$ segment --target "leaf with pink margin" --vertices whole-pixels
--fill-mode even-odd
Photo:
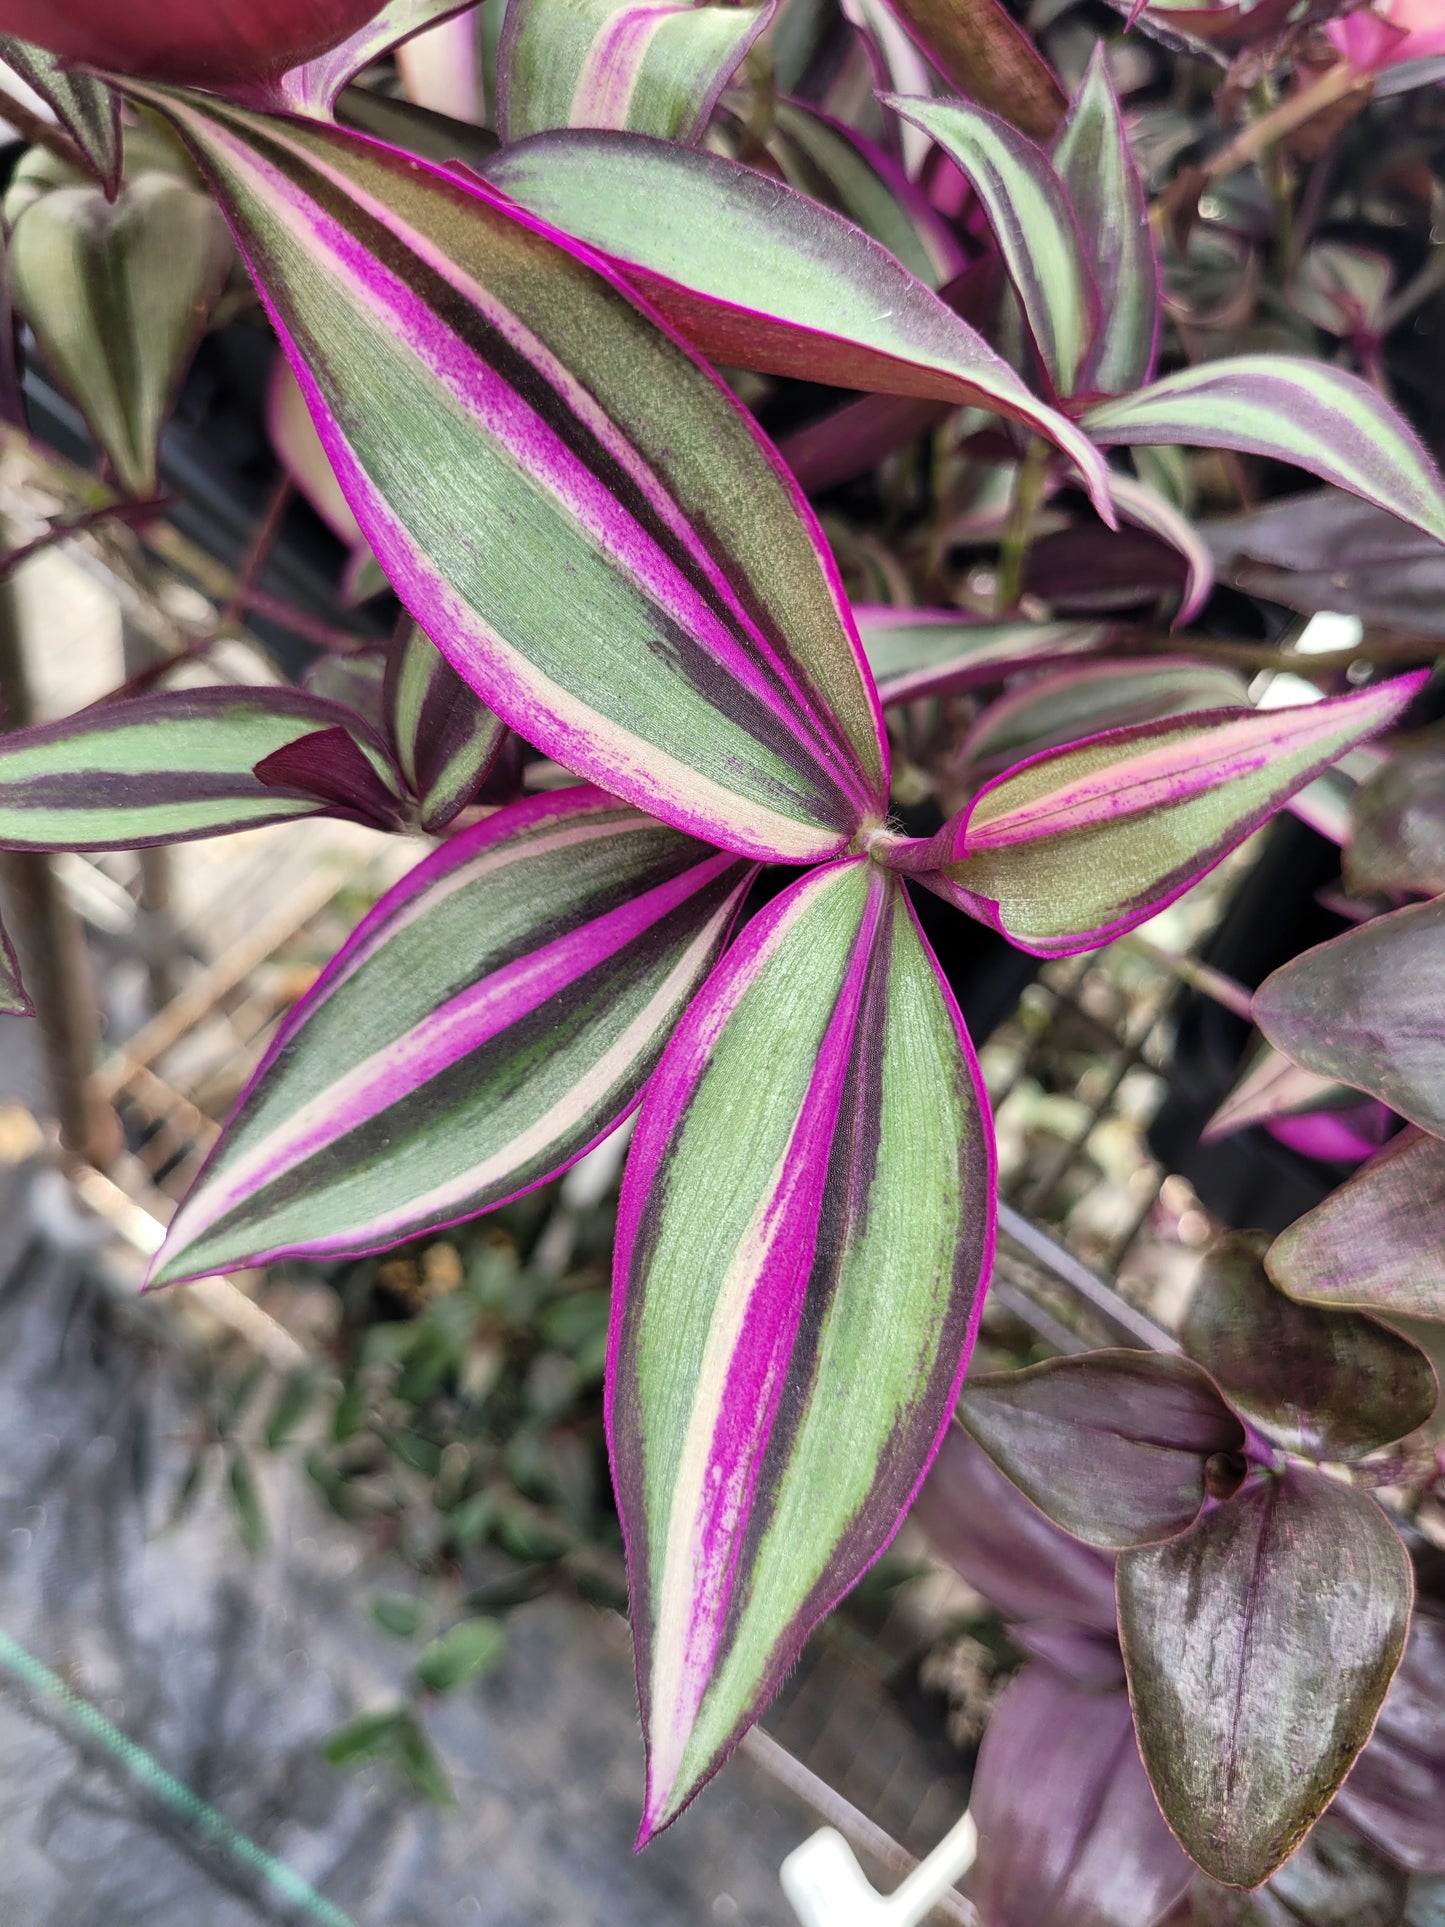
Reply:
[[[722,89],[774,12],[775,0],[759,5],[721,5],[702,0],[680,5],[677,0],[509,0],[497,54],[497,128],[505,145],[555,127],[623,128],[688,144],[699,139]]]
[[[1214,563],[1207,545],[1188,519],[1159,492],[1139,480],[1110,471],[1110,490],[1116,508],[1124,519],[1160,537],[1178,551],[1186,563],[1187,573],[1184,593],[1174,620],[1176,624],[1190,622],[1207,603],[1214,584]]]
[[[1264,1266],[1268,1235],[1246,1231],[1221,1238],[1205,1256],[1179,1336],[1188,1355],[1207,1370],[1239,1414],[1288,1452],[1320,1460],[1355,1460],[1407,1436],[1431,1418],[1440,1390],[1430,1361],[1412,1341],[1363,1313],[1297,1303],[1273,1284]]]
[[[1406,421],[1363,380],[1331,366],[1294,357],[1260,354],[1209,361],[1086,412],[1080,424],[1103,445],[1173,444],[1230,449],[1265,456],[1301,467],[1445,541],[1445,488],[1430,456]]]
[[[1342,1083],[1303,1070],[1262,1040],[1240,1077],[1203,1128],[1200,1140],[1209,1142],[1257,1124],[1266,1124],[1284,1118],[1312,1115],[1319,1111],[1342,1111],[1358,1105],[1358,1094]]]
[[[1254,1019],[1268,1040],[1303,1068],[1370,1093],[1431,1134],[1445,1138],[1445,1015],[1440,990],[1445,980],[1445,897],[1380,916],[1292,960],[1267,979],[1253,997]]]
[[[904,609],[877,605],[858,605],[853,614],[883,705],[959,693],[975,687],[1000,683],[1020,672],[1043,668],[1099,648],[1110,632],[1098,623],[1016,621],[999,623],[968,619],[955,610]]]
[[[1303,1303],[1445,1321],[1445,1142],[1424,1133],[1408,1129],[1369,1160],[1352,1178],[1278,1236],[1265,1257],[1270,1276],[1281,1290]]]
[[[382,758],[366,754],[354,721],[318,730],[288,743],[255,764],[255,780],[268,788],[319,799],[329,815],[390,831],[402,829],[405,816],[393,774]]]
[[[384,698],[390,737],[402,776],[418,801],[421,827],[430,834],[440,834],[470,801],[494,764],[507,734],[506,727],[477,697],[419,626],[415,625],[390,651]]]
[[[1108,473],[1096,448],[1065,417],[1041,403],[981,336],[877,242],[841,215],[770,177],[721,156],[635,136],[572,132],[550,134],[502,149],[486,170],[488,181],[544,221],[596,248],[694,347],[713,361],[852,388],[947,400],[1016,419],[1057,446],[1077,465],[1097,506],[1111,500]]]
[[[999,117],[965,102],[906,99],[889,95],[881,98],[905,120],[930,135],[970,180],[986,212],[1046,374],[1058,396],[1071,396],[1083,378],[1100,319],[1100,300],[1071,198],[1044,151]]]
[[[1048,1655],[1057,1649],[1052,1636],[1061,1629],[1092,1642],[1086,1664],[1066,1669],[1077,1682],[1105,1686],[1123,1681],[1117,1650],[1114,1559],[1064,1533],[1031,1503],[959,1423],[950,1424],[910,1514],[940,1557],[1004,1617],[1016,1642],[1031,1653]]]
[[[274,755],[336,729],[343,734],[372,779],[367,793],[381,804],[387,823],[394,822],[395,780],[385,748],[359,718],[333,702],[292,689],[212,687],[114,699],[61,720],[0,735],[0,848],[42,850],[131,848],[212,836],[314,814],[334,800],[308,780],[315,770],[298,765],[272,783],[258,771]]]
[[[149,1282],[156,1286],[279,1255],[370,1252],[485,1211],[553,1176],[613,1129],[635,1102],[670,1033],[716,961],[753,873],[751,866],[685,837],[591,787],[574,787],[502,809],[441,845],[377,904],[286,1020],[169,1229]]]
[[[1158,657],[1103,658],[1022,678],[986,707],[967,732],[957,751],[957,762],[975,776],[994,773],[1024,758],[1107,728],[1119,728],[1213,708],[1236,709],[1247,699],[1245,679],[1229,668],[1184,657]]]
[[[1101,1692],[1071,1683],[1045,1664],[1035,1662],[1010,1683],[992,1710],[977,1761],[971,1803],[979,1834],[977,1866],[969,1889],[983,1927],[1140,1927],[1175,1902],[1194,1876],[1194,1868],[1164,1823],[1139,1754],[1129,1702],[1124,1691]]]
[[[278,84],[276,105],[297,113],[329,118],[343,89],[368,66],[412,37],[473,7],[477,0],[387,0],[368,21],[336,46],[284,74]]]
[[[959,1418],[978,1443],[1048,1519],[1083,1542],[1109,1551],[1176,1536],[1193,1524],[1210,1493],[1209,1460],[1241,1453],[1245,1444],[1245,1429],[1203,1370],[1189,1360],[1121,1349],[1048,1360],[1021,1371],[976,1376],[967,1381],[959,1405]]]
[[[747,855],[801,863],[838,854],[886,807],[886,743],[834,566],[811,514],[774,452],[733,398],[586,249],[564,245],[529,215],[422,162],[338,129],[149,86],[137,92],[176,125],[212,179],[267,304],[359,525],[408,609],[487,705],[546,755],[688,833]]]
[[[875,1560],[895,1533],[947,1425],[972,1342],[992,1252],[994,1159],[986,1101],[963,1025],[896,878],[861,858],[813,872],[755,917],[680,1025],[649,1088],[629,1155],[618,1220],[607,1407],[614,1480],[624,1527],[648,1771],[642,1841],[673,1820],[759,1715],[816,1622]]]
[[[1051,159],[1072,203],[1100,297],[1100,323],[1085,378],[1090,388],[1112,394],[1129,392],[1148,380],[1154,369],[1160,323],[1160,273],[1150,225],[1148,204],[1100,41],[1054,144]]]
[[[1140,1749],[1162,1811],[1183,1848],[1208,1875],[1228,1886],[1256,1887],[1285,1862],[1329,1803],[1368,1738],[1405,1645],[1413,1588],[1410,1562],[1392,1525],[1371,1496],[1292,1463],[1250,1483],[1179,1538],[1120,1554],[1117,1570],[1119,1625]]]
[[[887,854],[891,861],[1033,954],[1054,957],[1092,948],[1142,924],[1185,890],[1346,750],[1390,725],[1422,685],[1419,673],[1342,696],[1289,709],[1220,711],[1117,730],[1030,758],[991,782],[929,844],[903,845]]]

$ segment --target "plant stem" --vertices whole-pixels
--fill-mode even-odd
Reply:
[[[1242,168],[1319,113],[1354,94],[1366,95],[1372,90],[1372,78],[1342,60],[1297,92],[1289,95],[1245,127],[1203,166],[1203,184],[1207,184]]]
[[[1047,445],[1041,437],[1033,436],[1017,471],[1008,519],[1001,539],[995,595],[995,613],[1001,617],[1012,610],[1020,595],[1034,516],[1040,502],[1047,479],[1049,453]]]
[[[10,902],[15,913],[24,980],[35,1009],[54,1108],[64,1145],[100,1168],[110,1163],[120,1147],[120,1133],[115,1113],[94,1088],[92,1077],[98,1052],[99,1021],[89,957],[79,917],[57,883],[49,857],[41,852],[11,852],[4,855]],[[6,729],[25,727],[33,718],[33,704],[25,667],[15,585],[0,579],[0,697]]]

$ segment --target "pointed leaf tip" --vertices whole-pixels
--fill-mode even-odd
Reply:
[[[975,1063],[954,1007],[896,880],[864,860],[815,871],[754,919],[680,1026],[649,1089],[630,1152],[619,1218],[608,1386],[609,1440],[626,1541],[648,1768],[644,1839],[674,1819],[758,1715],[814,1624],[877,1557],[897,1528],[945,1428],[974,1333],[993,1242],[993,1144]]]

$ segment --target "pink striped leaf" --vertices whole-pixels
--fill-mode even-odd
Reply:
[[[1207,545],[1189,521],[1164,495],[1139,479],[1109,471],[1111,496],[1121,518],[1162,538],[1184,558],[1187,573],[1183,593],[1175,618],[1176,624],[1189,623],[1207,603],[1215,580],[1214,560]]]
[[[968,178],[985,210],[1047,376],[1058,396],[1070,396],[1083,380],[1100,321],[1100,298],[1073,203],[1047,154],[1005,120],[967,102],[886,97],[885,103],[932,137]]]
[[[716,960],[754,870],[746,863],[691,840],[590,787],[574,787],[505,808],[444,843],[377,904],[285,1022],[171,1227],[150,1282],[164,1285],[231,1265],[291,1254],[367,1252],[476,1214],[544,1181],[608,1133],[631,1107],[675,1025]]]
[[[1268,1250],[1265,1263],[1272,1279],[1285,1293],[1306,1303],[1445,1321],[1445,1144],[1438,1138],[1410,1129],[1375,1155],[1347,1182],[1282,1233]]]
[[[596,247],[700,351],[716,361],[853,388],[934,398],[975,406],[1021,421],[1059,447],[1078,466],[1101,512],[1109,514],[1109,477],[1098,450],[1072,423],[1036,399],[1013,370],[925,284],[851,221],[768,176],[726,158],[649,139],[592,133],[563,133],[504,148],[486,168],[489,181],[548,223]]]
[[[1445,1137],[1445,1017],[1440,988],[1445,981],[1445,896],[1380,916],[1291,960],[1267,979],[1252,999],[1255,1020],[1269,1041],[1306,1070],[1368,1092],[1437,1137]]]
[[[1160,320],[1160,277],[1145,194],[1100,42],[1052,149],[1052,163],[1071,200],[1101,300],[1100,321],[1086,375],[1086,386],[1111,394],[1129,392],[1148,379],[1154,368]]]
[[[264,296],[359,526],[412,614],[489,708],[550,757],[691,834],[751,856],[800,862],[835,855],[886,808],[886,744],[836,573],[808,508],[773,451],[724,387],[637,305],[594,255],[565,247],[534,219],[429,165],[339,129],[147,86],[142,96],[167,114],[207,169]]]
[[[115,849],[190,840],[327,811],[393,829],[400,813],[397,778],[382,744],[359,718],[335,703],[294,689],[218,687],[175,691],[111,701],[55,722],[0,735],[0,849]],[[345,793],[337,788],[336,771],[345,771]]]
[[[407,637],[390,653],[384,697],[390,739],[403,777],[418,803],[420,826],[431,834],[441,833],[472,798],[493,765],[505,739],[507,727],[485,707],[420,628],[414,625]]]
[[[726,82],[770,18],[774,0],[758,5],[719,5],[707,0],[509,0],[498,51],[497,126],[504,143],[558,127],[624,128],[687,143],[698,139]]]
[[[1103,445],[1176,444],[1234,449],[1301,466],[1445,542],[1445,487],[1428,453],[1405,420],[1362,379],[1326,364],[1288,356],[1258,354],[1210,361],[1088,410],[1081,423]]]
[[[895,846],[887,858],[1036,956],[1074,954],[1132,929],[1172,901],[1346,750],[1395,721],[1423,682],[1421,673],[1331,699],[1287,709],[1216,711],[1117,730],[1030,758],[991,782],[928,844]]]
[[[681,1024],[650,1086],[630,1153],[619,1216],[608,1385],[608,1431],[626,1541],[648,1770],[643,1840],[673,1820],[758,1715],[816,1622],[876,1558],[897,1529],[948,1422],[979,1317],[993,1239],[993,1151],[987,1106],[967,1036],[896,877],[858,858],[814,872],[756,917]]]
[[[1238,709],[1246,699],[1246,683],[1236,671],[1221,665],[1196,662],[1187,657],[1152,657],[1085,661],[1021,680],[985,708],[959,744],[956,760],[974,779],[1006,768],[1024,758],[1094,733],[1212,709]]]
[[[1103,624],[1064,622],[974,622],[953,610],[913,610],[866,604],[854,610],[862,642],[884,706],[1000,683],[1017,673],[1046,667],[1100,647],[1109,632]]]

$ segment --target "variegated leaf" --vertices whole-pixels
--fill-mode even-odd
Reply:
[[[1016,673],[1045,667],[1100,647],[1108,633],[1104,625],[1066,622],[986,622],[966,620],[955,611],[897,609],[879,605],[858,607],[854,611],[863,645],[884,705],[961,692],[973,687],[1002,682]]]
[[[775,104],[767,148],[791,187],[839,212],[882,244],[919,279],[937,288],[962,272],[968,260],[950,226],[892,155],[850,126],[801,101],[781,98]]]
[[[1144,482],[1110,470],[1109,475],[1110,491],[1115,506],[1125,520],[1147,530],[1172,546],[1183,557],[1187,571],[1183,593],[1174,622],[1187,623],[1197,615],[1208,600],[1216,578],[1210,549],[1189,521],[1164,495]]]
[[[1109,476],[1097,449],[1064,417],[1041,403],[978,334],[882,247],[845,218],[766,175],[722,157],[639,137],[564,132],[503,149],[487,169],[487,179],[540,218],[601,250],[688,341],[714,361],[860,389],[929,397],[979,407],[1019,420],[1063,450],[1079,467],[1096,502],[1108,513]]]
[[[956,751],[958,764],[975,774],[992,773],[1024,758],[1095,733],[1213,709],[1237,709],[1246,700],[1246,685],[1238,673],[1224,666],[1199,663],[1184,657],[1159,657],[1140,659],[1104,659],[1062,668],[1026,679],[986,706]]]
[[[120,186],[122,157],[119,97],[111,87],[88,75],[70,72],[54,53],[10,34],[0,34],[0,59],[49,105],[59,122],[71,136],[108,195],[113,198]]]
[[[655,325],[593,256],[563,249],[537,222],[442,172],[341,129],[254,114],[219,101],[147,87],[143,96],[170,116],[209,171],[279,330],[357,522],[413,615],[490,708],[551,757],[684,830],[746,854],[799,862],[839,853],[886,804],[886,746],[836,574],[813,518],[775,454],[718,380]]]
[[[1336,698],[1288,709],[1219,711],[1118,730],[1031,758],[994,780],[928,845],[906,846],[888,858],[1034,955],[1063,955],[1091,948],[1137,926],[1172,901],[1346,750],[1392,723],[1422,684],[1418,673]]]
[[[1030,37],[999,0],[892,0],[892,7],[932,64],[944,74],[957,92],[1001,115],[1035,141],[1046,141],[1056,133],[1066,105],[1056,77]]]
[[[1088,411],[1081,420],[1089,433],[1104,444],[1180,444],[1241,450],[1297,465],[1445,541],[1445,489],[1429,455],[1405,420],[1363,380],[1323,363],[1259,353],[1207,362]]]
[[[1297,957],[1272,974],[1252,1000],[1255,1020],[1270,1042],[1305,1069],[1370,1093],[1430,1133],[1445,1138],[1445,1017],[1442,1013],[1441,986],[1445,979],[1445,896],[1377,917]]]
[[[861,859],[815,871],[756,917],[681,1025],[649,1089],[628,1160],[617,1237],[608,1409],[614,1476],[628,1544],[633,1624],[649,1763],[644,1840],[679,1813],[758,1714],[816,1622],[878,1555],[896,1530],[949,1419],[979,1314],[993,1237],[993,1156],[987,1108],[967,1036],[896,878]]]
[[[230,687],[175,691],[111,701],[56,722],[0,735],[0,849],[115,849],[196,839],[312,814],[322,810],[394,824],[398,809],[394,775],[382,745],[354,715],[332,702],[294,690]],[[354,774],[348,799],[315,784],[316,766],[275,767],[274,759],[325,737],[323,774],[339,760],[330,740],[334,730],[350,745],[343,767]]]
[[[444,843],[374,908],[286,1021],[171,1227],[150,1282],[163,1285],[233,1264],[291,1253],[332,1254],[374,1250],[485,1210],[555,1174],[611,1130],[633,1104],[674,1026],[717,958],[753,868],[683,836],[590,787],[576,787],[506,808]]]
[[[1058,396],[1070,396],[1082,380],[1100,318],[1100,302],[1077,217],[1067,191],[1044,151],[998,116],[962,101],[935,101],[888,96],[885,101],[907,121],[928,133],[968,177],[988,216],[1046,374]]]
[[[389,732],[402,775],[419,804],[421,828],[435,835],[445,828],[469,801],[488,773],[506,737],[506,726],[482,704],[420,628],[414,625],[407,637],[393,650],[388,665],[385,699]]]
[[[699,137],[723,87],[771,16],[772,0],[760,5],[722,5],[702,0],[509,0],[499,48],[497,126],[505,144],[559,126],[621,128],[690,143]]]
[[[1070,198],[1102,303],[1099,326],[1083,385],[1109,394],[1129,393],[1153,373],[1160,320],[1159,266],[1150,228],[1148,205],[1100,42],[1052,150],[1053,165]]]

